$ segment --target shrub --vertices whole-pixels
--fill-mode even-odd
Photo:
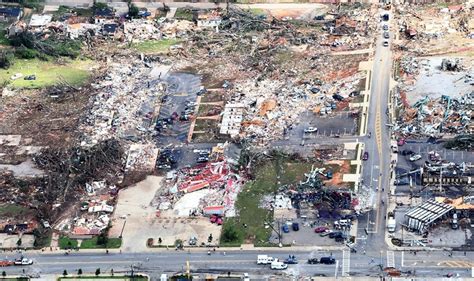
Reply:
[[[13,65],[14,59],[14,54],[11,52],[2,51],[1,53],[0,51],[0,68],[7,69],[11,66]]]
[[[29,49],[25,47],[21,47],[15,50],[15,56],[21,59],[32,59],[38,56],[39,55],[38,51],[37,51],[33,49]]]

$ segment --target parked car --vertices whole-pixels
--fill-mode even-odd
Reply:
[[[441,158],[439,154],[439,153],[432,151],[430,152],[429,153],[429,157],[430,161],[439,161]]]
[[[331,232],[329,235],[330,238],[342,237],[342,232],[338,231],[336,232]]]
[[[397,142],[398,147],[399,146],[403,146],[406,142],[404,138],[400,138]]]
[[[285,233],[289,233],[289,229],[288,225],[284,224],[282,227],[282,231]]]
[[[318,128],[313,127],[309,127],[305,129],[304,132],[305,133],[314,133],[318,131]]]
[[[416,154],[412,156],[408,159],[412,162],[414,162],[421,159],[422,157],[421,155],[417,154]]]
[[[195,246],[197,243],[197,238],[194,236],[192,236],[189,240],[188,244],[192,246]]]
[[[383,44],[384,47],[388,47],[389,46],[389,42],[388,41],[384,41]]]
[[[206,93],[207,93],[207,91],[204,86],[201,86],[200,89],[196,94],[196,95],[200,96]]]
[[[25,80],[36,80],[36,75],[27,75],[29,76],[25,76],[24,79]]]
[[[402,153],[401,154],[404,156],[411,155],[415,153],[411,150],[404,150],[400,152]]]
[[[335,262],[335,258],[331,257],[323,257],[320,259],[320,263],[323,264],[335,264],[336,260]]]
[[[341,101],[345,100],[344,99],[344,97],[339,94],[335,94],[332,96],[334,100]]]
[[[329,229],[328,227],[320,226],[321,227],[316,227],[314,231],[316,233],[323,233],[328,231]]]
[[[344,240],[344,237],[340,236],[336,237],[335,238],[335,242],[344,242],[345,238]]]
[[[320,237],[324,237],[329,235],[334,232],[330,230],[328,230],[325,232],[320,234]]]
[[[369,156],[369,154],[366,150],[366,152],[364,152],[362,159],[363,160],[365,161],[368,160]]]
[[[308,264],[319,264],[319,259],[317,258],[312,258],[308,259]]]
[[[197,163],[204,163],[209,161],[209,158],[207,157],[198,157],[197,159]]]
[[[384,31],[383,36],[385,39],[389,39],[389,32],[385,32]]]
[[[388,26],[389,25],[384,24],[383,26],[383,30],[387,31],[389,29]]]
[[[292,225],[293,232],[294,231],[299,231],[299,224],[297,222],[293,222]]]

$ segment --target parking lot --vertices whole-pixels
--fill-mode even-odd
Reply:
[[[157,142],[162,145],[173,144],[179,144],[186,143],[191,121],[179,120],[186,108],[186,105],[193,102],[196,102],[197,96],[197,92],[199,91],[201,84],[200,76],[188,73],[171,73],[164,79],[169,83],[168,87],[167,94],[164,98],[160,111],[159,118],[158,120],[173,119],[172,124],[167,124],[166,127],[160,130],[158,135]]]
[[[145,180],[120,192],[117,205],[112,219],[113,225],[109,233],[110,237],[123,237],[122,248],[126,251],[146,251],[147,247],[147,239],[153,238],[156,243],[160,237],[163,245],[173,245],[177,239],[188,241],[191,236],[195,236],[199,244],[206,242],[209,235],[212,234],[217,240],[220,236],[221,227],[210,223],[208,218],[184,218],[176,216],[173,210],[162,211],[158,211],[153,202],[156,192],[161,188],[162,177],[148,176]]]
[[[356,126],[357,118],[352,117],[350,112],[339,112],[329,117],[322,117],[316,116],[311,112],[306,112],[301,115],[301,119],[299,123],[294,125],[290,130],[287,130],[287,136],[285,136],[291,140],[311,139],[326,136],[333,136],[337,135],[341,136],[348,135],[354,135],[356,132]],[[304,130],[310,127],[318,128],[317,132],[309,133],[304,133]]]
[[[397,175],[404,174],[417,169],[421,167],[426,161],[430,161],[429,157],[429,153],[434,151],[439,154],[439,159],[458,164],[464,163],[474,163],[474,153],[466,151],[456,151],[443,148],[443,143],[431,143],[424,141],[407,141],[407,143],[398,147],[398,160],[396,170]],[[419,185],[421,180],[420,174],[412,173],[412,183]],[[409,161],[412,153],[420,155],[421,159],[414,161]],[[408,178],[405,177],[401,185],[409,185]]]
[[[333,225],[334,221],[328,220],[314,220],[310,221],[305,219],[294,219],[288,222],[284,221],[280,221],[280,228],[284,229],[283,226],[286,222],[288,226],[288,233],[285,233],[282,229],[281,233],[282,237],[282,244],[286,245],[293,244],[291,245],[308,246],[339,246],[343,244],[343,242],[336,242],[335,239],[331,238],[328,236],[321,237],[321,233],[315,233],[315,228],[322,227],[326,227],[331,230],[338,231],[333,229]],[[270,242],[278,244],[278,236],[273,230]],[[294,232],[291,223],[297,222],[299,226],[299,230]],[[275,223],[274,229],[278,229],[278,223]]]

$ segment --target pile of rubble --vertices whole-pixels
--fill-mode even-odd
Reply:
[[[348,191],[340,190],[335,190],[330,187],[325,186],[323,179],[326,175],[321,168],[313,168],[309,173],[305,174],[306,180],[300,182],[294,185],[289,185],[281,186],[274,202],[268,202],[268,197],[260,204],[265,207],[284,208],[291,206],[299,207],[303,205],[307,205],[315,207],[318,211],[320,217],[327,217],[332,216],[337,217],[343,211],[360,210],[359,202],[358,198]]]
[[[134,42],[146,40],[157,40],[162,39],[162,35],[160,31],[156,22],[144,19],[132,19],[134,20],[124,22],[124,33],[126,41],[130,42]]]
[[[465,48],[465,44],[463,44],[463,40],[471,38],[474,31],[473,26],[474,22],[472,9],[467,2],[464,4],[458,4],[445,7],[433,6],[418,6],[414,7],[408,4],[396,6],[400,16],[397,20],[400,31],[404,36],[405,41],[399,46],[405,51],[420,54],[428,54],[442,50],[448,52],[455,52],[456,47]],[[433,44],[437,40],[437,44]]]
[[[141,143],[145,143],[152,137],[153,127],[152,121],[158,111],[155,107],[160,104],[160,98],[165,89],[164,84],[150,76],[150,68],[146,67],[144,62],[137,60],[129,62],[130,58],[126,58],[127,62],[124,61],[112,63],[107,75],[92,86],[97,92],[91,99],[92,106],[87,116],[85,122],[79,127],[83,135],[82,145],[92,145],[102,140],[111,139],[115,139],[130,140]]]
[[[474,105],[474,91],[457,98],[452,98],[448,96],[443,96],[437,99],[433,99],[426,97],[420,100],[412,107],[404,109],[402,113],[402,120],[394,128],[395,132],[405,136],[428,136],[441,137],[443,133],[460,134],[464,134],[472,132],[474,128],[471,119],[474,115],[473,107]]]
[[[352,97],[359,94],[358,88],[359,82],[366,74],[358,73],[345,79],[338,80],[331,83],[324,83],[320,81],[310,82],[297,85],[290,82],[286,83],[281,81],[267,80],[263,80],[259,82],[249,81],[244,81],[236,84],[231,91],[232,96],[231,103],[242,104],[247,110],[242,123],[244,135],[252,138],[254,142],[267,143],[273,140],[280,139],[284,136],[284,132],[300,122],[301,115],[305,113],[314,114],[322,116],[331,114],[338,109],[344,108]]]
[[[215,162],[204,163],[191,168],[184,168],[179,170],[173,175],[173,179],[167,182],[169,190],[159,196],[157,204],[161,210],[165,210],[174,205],[174,209],[178,215],[186,216],[191,215],[219,215],[228,217],[232,217],[236,215],[235,202],[243,184],[241,177],[231,171],[230,163],[222,159]],[[181,205],[184,210],[180,210]]]

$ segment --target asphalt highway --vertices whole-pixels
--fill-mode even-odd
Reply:
[[[57,274],[62,274],[64,270],[71,274],[76,273],[79,268],[85,273],[94,273],[98,267],[103,274],[112,270],[116,273],[131,273],[132,267],[135,273],[140,272],[148,274],[153,277],[158,277],[163,273],[171,274],[186,271],[188,261],[191,274],[217,273],[224,274],[228,272],[239,275],[246,272],[253,276],[261,278],[273,275],[296,276],[326,276],[330,277],[341,276],[345,270],[352,276],[368,276],[377,277],[383,274],[381,268],[385,268],[389,259],[393,256],[393,262],[396,267],[401,269],[404,275],[421,277],[425,276],[440,277],[449,273],[455,273],[465,277],[470,276],[474,258],[473,253],[455,253],[450,257],[448,252],[439,251],[435,252],[420,252],[415,255],[413,253],[384,251],[380,252],[373,251],[365,253],[361,252],[353,253],[338,251],[294,251],[287,249],[258,251],[230,250],[224,254],[224,250],[219,249],[209,255],[205,249],[201,251],[189,251],[162,250],[158,252],[144,253],[120,253],[112,250],[108,255],[104,252],[92,253],[73,252],[67,255],[62,252],[50,253],[32,252],[23,254],[33,260],[34,264],[30,266],[15,266],[2,269],[9,274],[21,274],[47,276]],[[287,258],[289,254],[294,255],[299,260],[298,264],[289,265],[288,269],[281,271],[271,270],[269,265],[256,265],[257,254],[266,254],[281,260]],[[308,258],[332,256],[337,260],[336,264],[330,265],[311,265],[306,262]],[[19,253],[8,253],[7,258],[19,257]]]

